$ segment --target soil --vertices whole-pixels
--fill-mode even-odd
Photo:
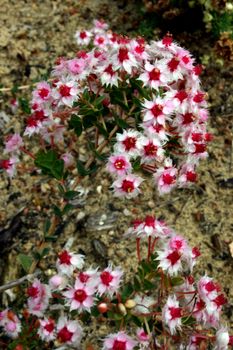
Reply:
[[[80,198],[76,205],[76,211],[65,218],[65,222],[58,227],[58,237],[47,257],[39,266],[49,274],[56,254],[72,237],[73,241],[72,249],[86,254],[88,263],[104,266],[110,261],[115,265],[122,265],[125,271],[134,269],[136,262],[134,242],[126,241],[121,237],[133,219],[150,214],[163,219],[178,232],[188,238],[192,246],[197,245],[200,249],[202,254],[196,271],[197,275],[209,274],[221,283],[229,301],[224,310],[224,316],[229,326],[233,331],[233,247],[233,214],[232,190],[233,186],[233,143],[232,139],[233,105],[233,66],[228,63],[219,64],[214,55],[213,48],[214,42],[208,35],[198,32],[190,34],[184,32],[176,35],[175,39],[192,52],[199,63],[204,61],[206,68],[202,76],[203,89],[209,93],[210,113],[209,129],[215,137],[209,148],[209,156],[207,160],[202,161],[198,169],[199,177],[197,184],[190,189],[178,190],[161,198],[150,184],[144,184],[143,193],[139,199],[123,201],[112,197],[110,190],[111,180],[103,167],[95,177],[87,177],[79,188]],[[77,49],[73,34],[77,29],[90,26],[93,18],[104,18],[110,25],[110,29],[127,32],[136,31],[140,20],[134,2],[107,0],[103,1],[91,0],[44,1],[2,0],[0,10],[1,31],[0,38],[0,68],[1,84],[5,87],[19,85],[30,84],[41,75],[47,73],[57,56],[72,56]],[[54,182],[40,178],[37,174],[30,176],[25,168],[24,174],[10,181],[3,173],[0,178],[0,235],[1,249],[0,279],[2,284],[21,276],[22,272],[17,261],[17,255],[21,253],[28,254],[38,244],[43,233],[43,221],[51,211],[51,204],[58,202],[53,186]],[[13,131],[18,132],[22,130],[21,116],[11,116],[7,101],[11,94],[5,94],[0,97],[0,128],[3,134]],[[16,297],[17,290],[10,290],[1,298],[4,306]],[[106,325],[96,325],[99,337],[106,334]],[[89,331],[90,340],[95,339],[97,330],[93,327]],[[85,144],[80,151],[85,158]],[[155,35],[163,34],[157,29]]]

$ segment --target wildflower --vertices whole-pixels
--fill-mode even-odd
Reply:
[[[177,184],[177,169],[174,167],[170,167],[166,168],[159,168],[154,175],[154,178],[157,184],[159,193],[162,195],[162,194],[169,193]]]
[[[77,31],[75,34],[75,38],[76,40],[78,45],[86,45],[86,46],[90,43],[92,35],[93,34],[89,31],[84,30],[80,31]]]
[[[55,334],[55,322],[53,319],[49,318],[50,319],[45,318],[39,320],[40,324],[40,326],[38,330],[38,333],[41,339],[47,342],[48,342],[55,339],[56,335]]]
[[[116,293],[119,287],[123,273],[123,271],[118,267],[117,266],[114,270],[111,265],[104,270],[100,273],[99,278],[99,282],[97,286],[98,293],[101,295],[104,294],[110,295],[112,297],[114,293]]]
[[[75,269],[80,269],[83,267],[84,263],[84,256],[79,254],[75,254],[67,250],[63,250],[63,251],[59,253],[58,258],[56,264],[57,269],[59,273],[67,275],[67,276],[71,276]]]
[[[131,129],[127,129],[129,130],[124,130],[122,134],[118,133],[116,135],[116,143],[114,146],[115,152],[119,154],[123,153],[128,155],[130,157],[134,158],[138,156],[139,154],[139,139],[140,135],[138,131]]]
[[[23,144],[23,141],[20,135],[16,133],[7,138],[7,139],[4,150],[3,154],[4,153],[18,153],[20,152],[20,148]]]
[[[83,331],[78,321],[70,320],[69,320],[65,317],[61,317],[58,319],[57,328],[57,338],[60,343],[72,346],[79,346],[82,336]]]
[[[176,298],[176,296],[169,296],[165,305],[163,308],[162,312],[162,316],[165,323],[169,327],[171,334],[174,334],[176,332],[177,328],[180,329],[181,327],[182,310],[179,305],[179,303]]]
[[[109,157],[108,163],[107,165],[107,169],[110,173],[115,174],[119,176],[122,176],[128,173],[130,173],[132,167],[130,162],[128,156],[123,154],[113,154],[113,155]]]
[[[21,323],[19,319],[15,313],[12,311],[7,309],[1,312],[0,313],[0,327],[1,325],[8,336],[14,339],[17,338],[22,328]]]
[[[6,159],[0,160],[0,168],[4,169],[10,177],[13,177],[16,173],[16,165],[19,161],[19,159],[15,156],[13,156],[8,159]]]
[[[168,81],[167,77],[165,73],[165,66],[159,65],[161,64],[153,65],[148,62],[146,62],[145,65],[145,71],[140,75],[138,79],[142,81],[144,86],[148,86],[154,89],[157,89],[161,86],[166,86]]]
[[[137,341],[136,341],[125,333],[125,332],[122,331],[115,334],[111,334],[104,339],[103,350],[129,350],[134,349],[137,344]]]
[[[131,74],[132,70],[133,67],[137,67],[138,64],[135,58],[135,57],[130,51],[127,46],[120,46],[117,51],[113,56],[112,58],[113,66],[115,70],[119,69],[123,69],[124,70],[129,74]]]
[[[40,317],[43,316],[43,313],[47,308],[49,304],[49,299],[51,296],[50,288],[47,284],[43,284],[37,279],[35,279],[33,283],[27,290],[28,300],[27,299],[28,309],[29,313]]]
[[[141,177],[130,174],[127,175],[122,177],[113,182],[112,186],[114,190],[114,195],[118,197],[122,197],[131,198],[136,197],[140,192],[140,191],[139,187],[143,180]]]
[[[216,344],[214,348],[216,350],[227,350],[229,345],[230,337],[227,328],[222,326],[222,327],[219,328],[216,333]]]
[[[90,312],[90,308],[94,305],[94,300],[93,295],[95,292],[95,286],[92,286],[88,284],[83,284],[80,280],[76,279],[75,283],[74,288],[70,288],[62,294],[67,298],[67,303],[70,307],[70,310],[77,310],[80,314],[82,311],[86,311]]]
[[[76,101],[78,97],[78,92],[77,84],[76,82],[71,80],[72,81],[69,81],[64,83],[60,81],[56,84],[56,89],[52,91],[53,98],[56,100],[58,100],[58,106],[64,105],[70,107],[72,107],[74,101]]]

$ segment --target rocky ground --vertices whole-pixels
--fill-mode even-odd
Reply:
[[[207,273],[220,282],[229,299],[229,303],[225,308],[225,317],[229,325],[233,330],[233,282],[232,278],[233,268],[233,203],[232,199],[233,177],[232,133],[233,111],[233,66],[227,63],[221,65],[213,56],[213,40],[198,32],[193,35],[183,33],[174,38],[191,50],[199,62],[204,62],[206,69],[202,77],[203,88],[208,91],[211,115],[209,129],[214,135],[214,139],[209,148],[209,158],[201,163],[199,170],[199,180],[193,188],[185,190],[178,190],[163,198],[159,197],[156,191],[152,192],[151,186],[144,185],[142,194],[139,200],[125,201],[113,198],[109,189],[111,180],[103,167],[94,179],[86,177],[82,184],[80,201],[77,206],[77,211],[65,220],[65,224],[59,227],[60,233],[52,251],[41,267],[46,269],[54,258],[55,254],[67,241],[71,237],[75,238],[73,247],[86,255],[89,263],[104,265],[110,260],[117,265],[122,264],[125,270],[129,270],[136,263],[134,243],[123,240],[122,236],[132,219],[150,214],[165,218],[166,222],[187,238],[191,244],[199,246],[202,254],[197,270],[197,274]],[[102,17],[109,22],[112,29],[127,32],[136,31],[139,22],[136,4],[132,2],[107,0],[103,1],[91,0],[44,1],[2,0],[0,10],[1,31],[0,36],[0,69],[1,83],[3,87],[11,87],[15,84],[22,85],[29,84],[50,69],[57,56],[72,56],[77,49],[73,36],[78,28],[90,26],[93,19]],[[46,182],[37,175],[29,176],[26,169],[24,175],[11,181],[0,173],[0,216],[1,284],[19,277],[20,271],[16,258],[19,253],[29,253],[38,242],[42,234],[43,221],[49,212],[51,201],[56,201],[52,181]],[[2,134],[11,130],[20,131],[22,127],[19,117],[10,115],[7,105],[10,94],[6,92],[0,96],[0,128]],[[9,293],[2,298],[5,305],[10,298],[14,298],[13,294]],[[105,326],[98,326],[100,336],[106,333]],[[97,330],[91,329],[94,338]]]

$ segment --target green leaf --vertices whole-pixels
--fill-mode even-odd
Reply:
[[[121,293],[121,297],[123,302],[124,302],[130,297],[134,290],[132,285],[131,283],[127,283],[124,287]]]
[[[28,255],[23,254],[19,254],[18,257],[18,259],[25,272],[27,272],[28,273],[33,262],[33,259]]]
[[[31,114],[31,109],[29,105],[29,101],[27,99],[23,98],[19,98],[19,103],[22,110],[25,114]]]
[[[135,171],[139,170],[141,167],[141,162],[140,158],[138,158],[133,162],[132,166]]]
[[[78,160],[77,163],[77,169],[80,175],[84,177],[85,176],[89,175],[93,173],[97,170],[98,166],[94,164],[88,169],[85,169],[85,168],[82,162]]]
[[[141,327],[142,323],[139,318],[133,315],[131,315],[131,319],[135,324],[136,325],[139,327]]]
[[[126,121],[120,118],[116,117],[115,118],[117,125],[123,129],[129,128],[130,126]]]
[[[59,180],[63,179],[64,167],[64,161],[58,158],[58,157],[57,153],[53,150],[48,150],[50,151],[39,151],[36,156],[35,163],[35,165],[41,169],[43,173],[51,176]]]
[[[138,276],[136,275],[135,274],[134,281],[134,290],[136,291],[140,291],[141,289],[141,282]]]
[[[75,207],[71,204],[69,203],[67,204],[66,204],[62,212],[62,215],[66,215],[69,211],[73,209]]]
[[[150,290],[155,289],[155,284],[150,281],[146,279],[144,279],[143,284],[144,290]]]
[[[72,115],[70,120],[68,124],[70,129],[74,129],[76,135],[79,136],[82,134],[83,127],[81,118],[76,115]]]
[[[53,210],[55,215],[60,218],[62,217],[62,212],[59,207],[58,207],[55,205],[53,205]]]
[[[48,242],[56,242],[57,241],[57,237],[53,235],[48,235],[44,237],[45,241]]]
[[[171,280],[171,285],[174,286],[178,286],[183,284],[184,282],[183,278],[178,276],[176,277],[172,277]]]
[[[71,191],[73,190],[69,191],[68,191],[64,193],[64,199],[71,200],[75,198],[79,195],[79,192],[75,191]]]
[[[191,325],[195,323],[196,323],[196,319],[194,317],[190,316],[186,317],[183,317],[181,320],[183,325]]]
[[[46,219],[44,223],[44,226],[43,231],[45,235],[48,233],[51,225],[51,221],[48,219]]]
[[[40,258],[42,258],[46,256],[46,254],[47,256],[50,250],[50,248],[46,247],[42,250],[42,251],[40,255]]]

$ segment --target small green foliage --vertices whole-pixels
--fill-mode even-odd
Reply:
[[[32,264],[33,260],[29,255],[21,254],[19,254],[18,257],[18,259],[22,267],[26,273],[28,273]]]
[[[69,127],[70,129],[74,129],[75,134],[78,136],[80,136],[82,134],[83,128],[82,121],[80,117],[76,115],[73,114],[71,117],[70,121],[69,122]]]
[[[21,98],[20,96],[19,100],[19,104],[22,110],[25,114],[31,114],[31,109],[29,104],[29,100],[25,98]]]
[[[58,157],[57,153],[53,150],[48,150],[50,151],[39,151],[36,156],[35,163],[35,165],[41,169],[43,174],[46,174],[59,180],[63,179],[64,167],[64,161],[58,158]]]

